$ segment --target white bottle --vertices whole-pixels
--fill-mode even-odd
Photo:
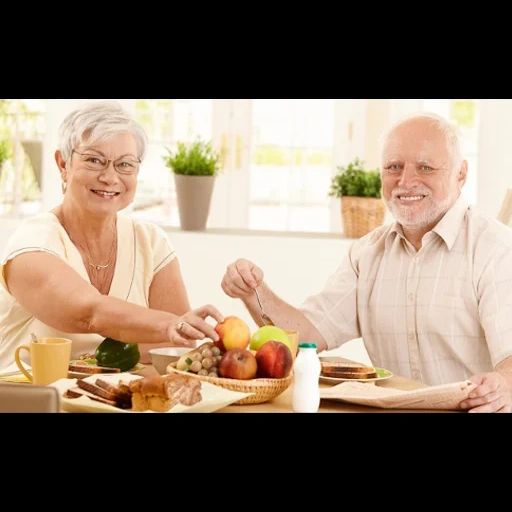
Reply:
[[[305,413],[312,412],[310,413],[318,412],[320,401],[319,379],[321,371],[321,364],[317,352],[317,345],[313,343],[299,343],[299,351],[294,364],[294,379],[292,399],[292,407],[294,412]]]

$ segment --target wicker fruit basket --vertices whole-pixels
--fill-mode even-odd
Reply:
[[[382,199],[378,198],[368,197],[343,196],[341,199],[341,206],[343,225],[343,230],[346,237],[353,238],[359,238],[365,235],[377,227],[381,226],[385,218],[386,209],[385,204]]]
[[[262,378],[243,380],[224,378],[218,378],[205,376],[201,376],[191,372],[180,371],[169,365],[167,367],[167,374],[176,373],[199,379],[232,391],[247,393],[255,393],[252,395],[238,400],[235,404],[239,405],[263,403],[271,400],[277,397],[287,389],[293,381],[293,371],[287,377],[282,379]]]

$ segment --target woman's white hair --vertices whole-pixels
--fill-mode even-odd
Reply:
[[[137,146],[138,156],[142,162],[146,154],[148,142],[146,133],[141,125],[117,101],[99,101],[86,104],[67,115],[59,127],[59,148],[65,161],[69,161],[73,150],[85,142],[89,145],[108,139],[121,132],[129,132],[134,136]]]
[[[382,134],[380,140],[380,154],[382,155],[386,143],[396,128],[412,120],[423,119],[430,121],[432,126],[444,134],[447,146],[451,154],[454,167],[459,167],[462,163],[463,159],[462,148],[462,137],[458,126],[445,118],[437,114],[429,112],[421,112],[413,114],[409,114],[395,123]]]

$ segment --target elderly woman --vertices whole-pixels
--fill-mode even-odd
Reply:
[[[0,369],[13,363],[15,349],[30,339],[32,333],[39,337],[66,337],[72,340],[72,359],[86,353],[93,353],[100,342],[107,337],[129,343],[140,343],[141,362],[148,362],[148,348],[156,346],[195,346],[196,340],[207,338],[218,340],[217,332],[205,319],[224,320],[219,311],[210,304],[191,310],[177,255],[164,231],[156,225],[117,214],[133,201],[137,185],[138,172],[146,152],[147,138],[141,126],[116,102],[96,102],[74,111],[65,118],[59,130],[60,144],[54,155],[62,182],[63,202],[51,211],[39,214],[23,221],[7,243],[0,265]]]

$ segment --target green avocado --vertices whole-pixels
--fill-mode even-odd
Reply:
[[[97,365],[103,367],[118,368],[123,372],[132,369],[139,361],[141,356],[140,355],[138,344],[134,343],[126,343],[109,338],[105,338],[96,349],[95,354]]]

